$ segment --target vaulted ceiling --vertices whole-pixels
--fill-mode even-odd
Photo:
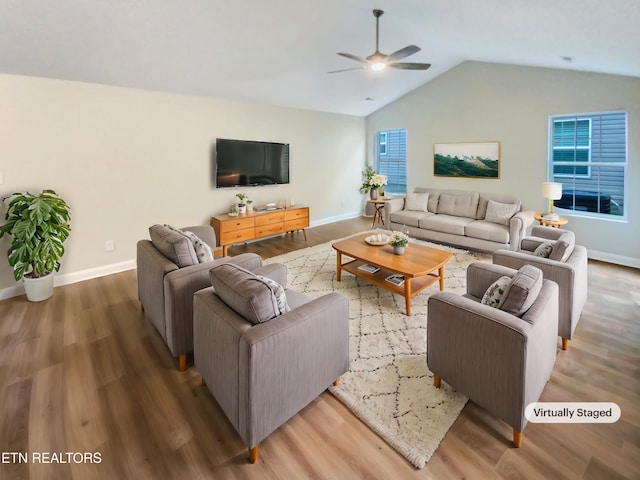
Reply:
[[[466,60],[470,60],[607,73],[640,77],[640,0],[376,0],[103,0],[0,0],[0,73],[37,76],[228,99],[365,116],[440,75]],[[433,66],[425,71],[385,69],[381,72],[358,70],[332,74],[326,72],[357,66],[356,62],[335,54],[342,51],[365,58],[375,51],[375,23],[373,7],[386,11],[380,20],[380,50],[387,54],[413,43],[423,50],[402,61],[429,63]]]

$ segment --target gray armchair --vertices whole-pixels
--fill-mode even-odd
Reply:
[[[542,279],[542,274],[533,267],[526,267],[520,271],[485,263],[472,263],[467,270],[467,293],[463,296],[450,292],[435,292],[428,301],[427,347],[427,364],[434,376],[434,385],[439,389],[442,379],[483,408],[512,426],[514,446],[519,447],[522,441],[522,431],[527,422],[524,411],[527,405],[538,400],[554,366],[557,348],[558,288],[554,282]],[[520,316],[480,302],[489,287],[502,276],[510,277],[512,283],[521,272],[533,273],[538,283],[539,293],[533,287],[520,309],[525,311]],[[502,302],[511,302],[511,293],[504,293],[510,298]]]
[[[222,262],[233,262],[250,269],[259,268],[262,264],[262,258],[255,254],[244,254],[234,257],[227,257],[200,264],[191,241],[184,236],[164,226],[154,225],[149,230],[151,240],[140,240],[137,244],[137,270],[138,296],[145,314],[161,335],[174,357],[179,357],[179,369],[185,370],[187,353],[193,352],[193,293],[210,285],[209,271],[213,266]],[[183,229],[193,233],[212,248],[216,247],[215,231],[209,226],[195,226]]]
[[[533,265],[542,270],[545,278],[559,284],[559,307],[558,334],[562,339],[562,349],[567,351],[569,341],[572,337],[587,299],[587,268],[588,262],[587,251],[584,246],[575,245],[575,235],[571,231],[549,227],[537,226],[532,228],[532,235],[523,239],[517,252],[504,249],[493,252],[493,263],[517,269],[526,264]],[[534,256],[534,250],[545,242],[553,242],[549,258]]]
[[[274,296],[273,286],[234,267],[227,265],[211,269],[211,281],[213,286],[197,292],[194,298],[194,362],[206,385],[248,448],[251,464],[258,460],[258,444],[307,405],[348,370],[349,335],[348,300],[343,294],[331,293],[315,299],[288,289],[280,289],[279,295]],[[279,264],[270,264],[253,272],[272,279],[286,288],[286,266]],[[283,291],[290,310],[278,313],[277,306],[283,304]]]

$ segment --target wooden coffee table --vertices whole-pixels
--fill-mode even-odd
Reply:
[[[371,283],[397,294],[404,296],[406,305],[406,315],[411,316],[411,298],[439,279],[440,290],[444,290],[444,266],[452,256],[452,253],[442,250],[411,243],[406,247],[404,255],[395,255],[391,246],[387,245],[377,246],[370,245],[364,241],[372,233],[364,233],[337,242],[331,245],[337,251],[336,270],[336,278],[340,282],[342,269]],[[404,275],[404,284],[400,286],[393,284],[385,279],[393,273]],[[377,272],[370,273],[358,268],[364,264],[372,265],[381,269]],[[354,259],[342,264],[342,254]]]

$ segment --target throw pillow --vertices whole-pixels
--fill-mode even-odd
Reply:
[[[504,295],[504,299],[498,308],[511,314],[520,317],[529,309],[537,297],[542,287],[543,279],[543,274],[540,269],[531,265],[524,265],[514,275],[511,280]]]
[[[508,204],[492,201],[494,200],[488,200],[487,209],[485,217],[486,221],[493,223],[509,226],[510,220],[517,211],[518,208],[518,204]]]
[[[154,247],[163,255],[180,268],[198,264],[198,260],[192,244],[189,239],[175,231],[164,226],[157,224],[149,228],[149,234]]]
[[[498,308],[503,298],[508,286],[511,281],[511,278],[507,276],[502,276],[497,280],[489,286],[482,298],[481,303],[495,308]]]
[[[554,244],[554,242],[549,241],[545,242],[544,242],[537,246],[533,252],[533,255],[538,257],[549,258],[550,255],[552,251]]]
[[[181,230],[166,224],[166,227],[186,237],[192,244],[197,258],[199,263],[205,263],[214,260],[213,252],[210,246],[198,237],[193,232],[186,230]]]
[[[408,193],[405,199],[405,205],[404,209],[412,211],[427,211],[428,199],[428,193]]]
[[[210,279],[217,295],[226,305],[248,321],[254,324],[263,323],[289,310],[286,298],[282,299],[285,290],[276,282],[257,275],[237,265],[230,263],[214,266],[210,271]]]

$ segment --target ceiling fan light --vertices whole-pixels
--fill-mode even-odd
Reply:
[[[371,69],[375,71],[380,71],[386,68],[386,64],[383,62],[374,62],[370,64]]]

